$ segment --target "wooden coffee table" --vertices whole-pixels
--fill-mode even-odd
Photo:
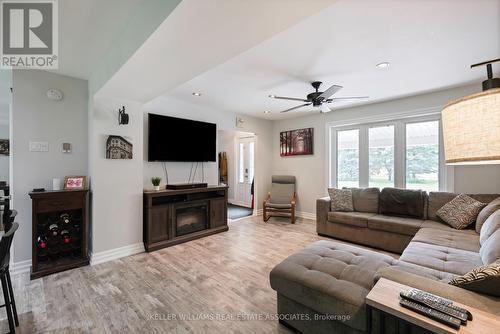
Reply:
[[[498,333],[500,330],[500,317],[474,308],[469,306],[454,302],[455,305],[465,308],[471,312],[473,316],[473,320],[467,322],[467,325],[461,326],[459,330],[454,329],[399,305],[399,294],[401,290],[411,289],[411,287],[383,278],[381,278],[366,297],[367,311],[369,320],[368,324],[370,332],[372,328],[372,316],[375,309],[382,314],[379,323],[380,333],[386,332],[384,319],[386,315],[396,318],[400,323],[395,325],[398,328],[406,328],[402,332],[409,331],[409,327],[416,326],[425,329],[431,332],[442,334],[475,334]]]

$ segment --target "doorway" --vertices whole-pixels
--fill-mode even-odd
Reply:
[[[256,169],[255,167],[256,135],[252,133],[224,130],[220,130],[218,134],[219,160],[219,183],[228,185],[229,189],[228,194],[228,219],[237,219],[252,215],[254,210],[255,197],[254,196],[255,184],[254,182]]]

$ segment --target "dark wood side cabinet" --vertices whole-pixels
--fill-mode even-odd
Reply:
[[[227,186],[210,186],[206,188],[178,190],[145,191],[143,195],[144,205],[143,232],[143,239],[145,248],[148,252],[228,230],[227,219]]]
[[[30,196],[32,200],[32,258],[31,279],[42,277],[54,273],[82,266],[89,264],[88,249],[88,190],[64,190],[58,191],[30,192]]]

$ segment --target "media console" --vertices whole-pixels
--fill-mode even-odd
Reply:
[[[227,186],[209,186],[205,188],[181,189],[168,189],[160,191],[144,191],[143,196],[144,215],[143,220],[143,239],[145,248],[148,252],[228,230],[227,221]]]

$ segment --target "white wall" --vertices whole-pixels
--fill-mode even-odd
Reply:
[[[245,121],[242,128],[235,128],[236,114],[213,109],[206,107],[172,98],[160,97],[144,105],[143,109],[144,115],[144,171],[143,180],[145,188],[151,188],[150,180],[152,176],[162,176],[162,183],[166,182],[160,162],[147,162],[147,114],[152,113],[216,123],[218,130],[233,130],[255,133],[257,137],[256,156],[256,176],[255,176],[257,208],[261,207],[261,200],[269,190],[271,177],[272,163],[272,122],[267,120],[255,118],[250,116],[241,116]],[[175,162],[167,162],[170,183],[181,182],[186,182],[188,178],[191,163]],[[205,176],[209,184],[218,184],[218,162],[212,163],[205,163]],[[218,146],[217,152],[221,151]]]
[[[229,201],[234,200],[235,196],[234,186],[235,184],[235,137],[237,132],[233,131],[225,130],[220,130],[218,133],[218,153],[222,152],[226,152],[227,161],[228,177],[227,183],[229,187],[228,192],[228,197]]]
[[[113,249],[142,243],[142,202],[143,184],[142,180],[143,168],[143,152],[142,119],[141,104],[131,101],[127,101],[104,97],[94,98],[93,105],[90,111],[89,156],[92,197],[92,256],[100,256],[100,253]],[[133,160],[114,160],[105,158],[105,144],[108,135],[117,135],[125,137],[133,143]],[[130,117],[128,125],[118,125],[118,109],[125,106]]]
[[[325,156],[326,144],[325,132],[326,123],[373,116],[385,116],[403,112],[436,107],[441,108],[449,101],[481,90],[480,85],[476,84],[447,90],[367,105],[333,111],[327,114],[321,114],[315,113],[309,116],[273,122],[273,163],[272,174],[289,174],[297,176],[298,211],[315,213],[315,199],[327,195],[327,187],[326,172],[327,164]],[[454,192],[500,193],[500,166],[496,165],[488,166],[456,166],[454,176]],[[314,155],[281,158],[279,152],[279,133],[283,131],[308,127],[314,127]]]
[[[13,206],[18,212],[18,220],[20,227],[14,241],[14,262],[22,261],[31,259],[31,201],[28,193],[34,188],[41,188],[52,189],[52,178],[62,178],[66,175],[87,175],[87,81],[42,71],[30,70],[15,70],[13,74],[12,139],[11,144],[13,175],[12,185],[13,201]],[[29,141],[45,141],[49,143],[49,152],[29,152]],[[64,99],[58,102],[50,100],[46,97],[46,91],[50,88],[57,88],[63,91]],[[62,142],[68,142],[72,144],[72,153],[66,154],[62,152]]]

